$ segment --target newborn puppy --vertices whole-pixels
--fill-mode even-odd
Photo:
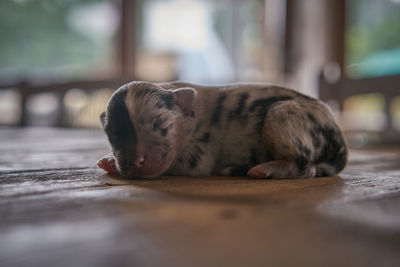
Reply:
[[[116,90],[109,101],[107,109],[99,118],[113,150],[113,157],[100,159],[97,165],[110,173],[118,173],[125,177],[155,177],[162,174],[195,176],[226,175],[241,176],[248,175],[255,178],[294,178],[336,175],[345,167],[347,159],[347,150],[346,143],[340,130],[328,108],[320,101],[292,90],[266,84],[239,84],[211,87],[179,82],[165,83],[131,82]]]

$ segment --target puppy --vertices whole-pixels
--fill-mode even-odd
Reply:
[[[100,159],[97,165],[110,173],[117,173],[125,177],[155,177],[162,174],[195,176],[196,177],[215,175],[249,176],[256,178],[299,178],[336,175],[345,168],[348,152],[344,137],[328,108],[320,101],[292,90],[266,84],[237,84],[211,87],[179,82],[163,83],[153,83],[138,81],[126,84],[115,91],[108,103],[107,111],[101,114],[100,121],[112,147],[113,157]]]

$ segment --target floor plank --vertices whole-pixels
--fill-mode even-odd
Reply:
[[[22,130],[0,128],[0,266],[227,266],[400,266],[400,149],[395,147],[352,151],[349,165],[340,176],[309,179],[277,180],[255,180],[244,177],[218,177],[198,178],[166,176],[150,180],[141,179],[131,180],[108,176],[94,166],[96,159],[109,151],[105,137],[100,132],[92,131],[30,128]]]

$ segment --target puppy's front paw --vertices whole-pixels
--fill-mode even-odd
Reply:
[[[103,157],[97,161],[97,166],[105,171],[110,174],[119,174],[118,170],[116,166],[115,158],[113,157]]]

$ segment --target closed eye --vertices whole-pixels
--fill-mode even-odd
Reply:
[[[167,119],[163,118],[162,118],[159,116],[153,120],[152,123],[152,128],[153,130],[160,129],[167,129],[168,127],[168,123]]]

